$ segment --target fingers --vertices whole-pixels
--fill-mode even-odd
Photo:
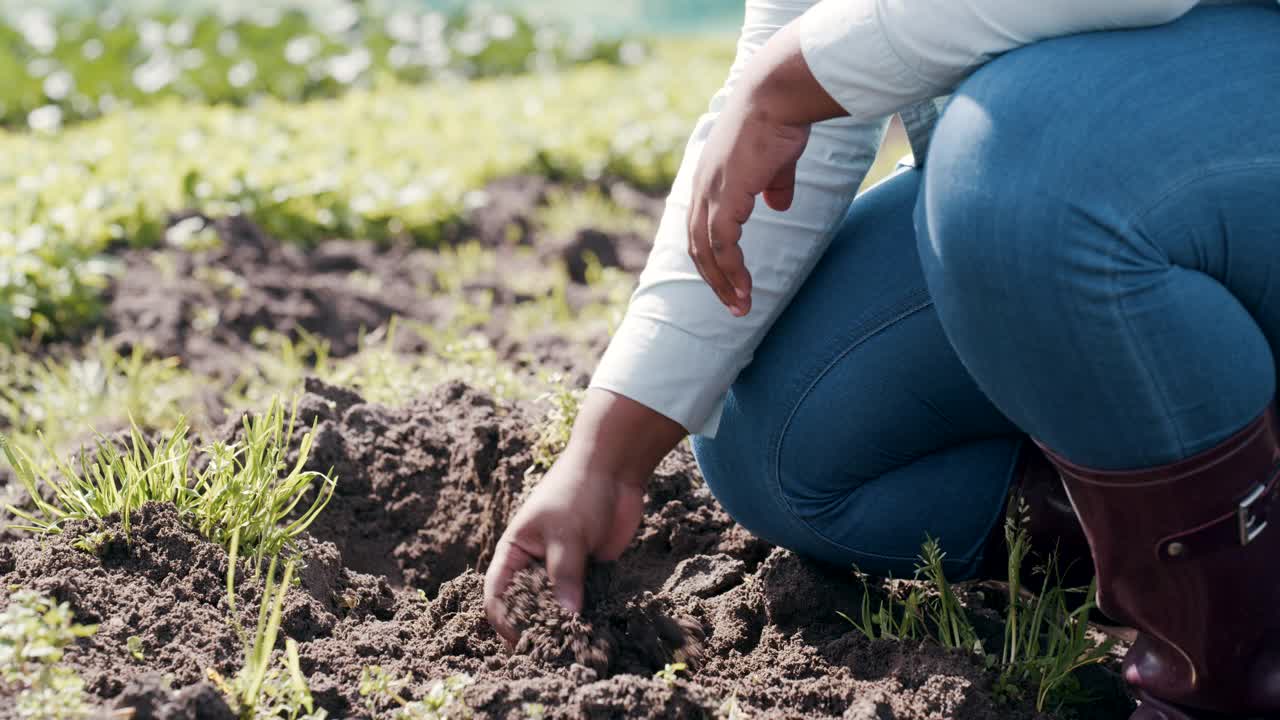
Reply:
[[[583,604],[583,589],[587,549],[579,539],[571,537],[550,538],[547,545],[546,562],[547,570],[556,599],[564,607],[574,613],[580,612]]]
[[[775,211],[782,212],[789,210],[794,199],[798,159],[783,166],[771,181],[763,194],[766,204]]]
[[[484,585],[484,607],[490,623],[507,644],[509,650],[518,639],[518,635],[508,621],[503,596],[516,572],[525,568],[534,560],[533,556],[504,536],[499,542],[485,576]]]
[[[739,206],[745,204],[745,208],[734,212],[724,204],[711,202],[706,193],[697,193],[688,223],[689,253],[700,274],[721,302],[736,316],[746,315],[750,307],[750,277],[738,242],[741,236],[741,226],[750,215],[754,200],[749,194],[739,198]]]
[[[689,254],[701,276],[722,303],[733,312],[735,304],[733,290],[715,261],[708,221],[708,210],[705,202],[697,202],[691,211],[688,229],[689,241]]]
[[[724,276],[733,294],[733,303],[729,308],[738,316],[744,316],[749,312],[751,295],[751,279],[740,244],[742,226],[750,216],[751,208],[754,204],[754,199],[747,195],[747,210],[736,214],[730,213],[722,206],[712,215],[709,221],[712,235],[712,249],[717,267]]]

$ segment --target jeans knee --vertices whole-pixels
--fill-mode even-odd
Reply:
[[[785,545],[786,529],[779,526],[781,508],[773,500],[768,485],[765,445],[740,423],[735,423],[729,418],[723,418],[715,438],[693,436],[692,446],[699,468],[708,487],[721,506],[733,520],[754,534],[776,544]]]
[[[721,506],[733,520],[756,536],[776,545],[825,561],[834,562],[833,547],[816,535],[803,518],[795,512],[789,497],[802,490],[786,486],[797,475],[786,471],[780,473],[770,442],[771,424],[757,414],[753,416],[737,411],[731,400],[714,438],[695,436],[692,441],[695,456],[706,483]]]

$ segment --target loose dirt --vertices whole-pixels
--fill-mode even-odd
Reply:
[[[293,338],[305,334],[326,344],[333,358],[358,351],[363,333],[379,328],[395,317],[432,324],[451,316],[458,299],[440,295],[442,264],[438,251],[400,243],[387,245],[339,239],[325,240],[309,248],[268,236],[244,216],[214,218],[188,213],[172,216],[170,228],[187,221],[206,227],[219,241],[207,248],[122,249],[116,254],[123,267],[109,289],[100,332],[123,350],[140,344],[158,356],[178,357],[191,369],[225,382],[234,380],[244,368],[244,356],[260,348],[262,328]],[[567,350],[565,341],[537,328],[517,328],[526,340],[514,341],[507,310],[536,298],[512,289],[512,278],[540,271],[550,262],[564,262],[572,283],[566,298],[575,309],[596,298],[585,284],[588,255],[604,266],[638,272],[648,255],[649,240],[639,235],[586,228],[562,237],[536,226],[535,214],[556,186],[538,177],[518,176],[497,181],[479,193],[480,202],[446,240],[475,240],[499,253],[498,268],[467,278],[461,291],[474,302],[483,294],[495,317],[481,330],[508,360],[530,353],[535,363],[567,370],[584,363],[582,353]],[[641,212],[652,212],[652,198],[620,185],[609,191]],[[514,253],[515,248],[536,241],[536,253]],[[603,336],[588,344],[593,357],[608,338]]]
[[[691,455],[682,448],[665,461],[652,479],[644,525],[619,562],[591,568],[583,616],[571,617],[551,599],[545,575],[538,568],[522,574],[508,595],[513,617],[525,633],[510,653],[484,620],[480,572],[524,488],[532,417],[527,409],[503,405],[461,384],[449,384],[399,410],[366,403],[351,392],[312,382],[301,405],[308,421],[316,421],[317,442],[312,467],[334,467],[338,492],[300,547],[305,567],[285,606],[283,631],[300,643],[301,662],[317,701],[335,717],[370,717],[357,688],[362,668],[373,664],[414,680],[406,692],[418,698],[436,680],[464,672],[473,679],[463,696],[477,718],[522,717],[528,702],[544,705],[548,718],[658,718],[735,717],[844,718],[1037,718],[1027,706],[1002,704],[992,694],[993,677],[976,658],[925,643],[868,643],[835,613],[856,611],[863,588],[849,573],[821,568],[751,537],[726,516],[700,481]],[[73,547],[76,538],[95,528],[82,524],[56,536],[0,544],[0,583],[34,588],[70,604],[80,622],[101,623],[99,633],[80,642],[66,657],[97,697],[121,707],[147,708],[140,717],[226,717],[226,710],[205,682],[207,668],[232,675],[242,660],[234,622],[251,629],[262,585],[244,565],[237,581],[239,616],[231,617],[225,598],[226,553],[188,529],[170,506],[151,505],[134,515],[130,535],[115,521],[96,554]],[[131,634],[142,638],[143,660],[132,658],[124,645]],[[674,661],[688,666],[667,680],[653,674]]]
[[[336,475],[336,494],[296,548],[303,565],[285,604],[282,633],[299,643],[301,666],[318,704],[333,718],[388,717],[393,705],[360,696],[361,672],[373,664],[410,681],[403,694],[420,699],[437,680],[466,674],[465,703],[476,718],[530,718],[539,705],[549,718],[843,718],[848,720],[1040,718],[1025,700],[1005,701],[980,658],[924,642],[870,642],[838,615],[859,613],[865,587],[847,570],[821,567],[752,537],[727,516],[702,482],[690,452],[683,444],[656,470],[648,489],[645,518],[632,545],[617,562],[589,568],[584,612],[573,616],[556,603],[540,567],[522,572],[506,595],[511,619],[523,634],[510,651],[489,627],[482,605],[482,573],[503,528],[531,486],[525,476],[542,407],[504,403],[461,383],[450,383],[394,409],[367,402],[353,391],[309,379],[299,405],[299,433],[314,426],[316,437],[308,468]],[[65,656],[98,702],[146,718],[227,720],[233,713],[208,678],[209,669],[231,677],[243,662],[239,631],[253,631],[263,580],[244,562],[236,569],[236,614],[226,600],[228,554],[190,529],[171,506],[151,505],[134,514],[127,536],[118,518],[44,537],[0,533],[0,584],[36,589],[70,605],[78,622],[101,624],[96,635],[81,640]],[[440,255],[430,250],[331,240],[306,250],[265,236],[241,218],[209,220],[222,243],[212,250],[120,251],[126,269],[112,289],[103,330],[110,342],[176,357],[217,384],[231,381],[257,348],[256,328],[318,336],[338,355],[357,351],[362,330],[383,326],[393,315],[434,324],[454,312],[459,296],[440,296]],[[493,315],[481,330],[508,361],[570,371],[570,383],[582,384],[607,337],[570,341],[557,328],[513,328],[513,309],[532,299],[513,281],[552,260],[564,260],[573,279],[565,295],[574,308],[592,300],[593,289],[583,284],[586,252],[631,272],[640,269],[648,240],[582,229],[571,237],[549,238],[532,219],[552,188],[544,179],[510,178],[491,186],[458,232],[500,252],[497,268],[466,280],[461,297],[480,292],[493,298]],[[1080,717],[1123,718],[1128,701],[1112,686]],[[654,217],[662,209],[660,200],[615,186],[613,200]],[[990,618],[992,593],[965,593],[977,616]],[[77,548],[76,541],[92,531],[106,537],[93,552]],[[203,439],[235,439],[234,420]],[[131,635],[142,640],[141,659],[125,649]],[[0,720],[14,715],[0,686]]]

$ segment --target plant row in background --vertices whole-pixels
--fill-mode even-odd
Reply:
[[[331,236],[435,242],[469,209],[485,201],[481,189],[489,180],[521,171],[568,179],[622,178],[642,187],[659,188],[671,182],[691,124],[723,77],[731,48],[706,42],[666,41],[655,45],[648,60],[622,69],[593,63],[557,73],[480,80],[458,87],[443,82],[420,87],[394,83],[301,105],[268,100],[252,108],[210,107],[165,103],[142,110],[120,112],[49,136],[0,131],[0,342],[53,335],[94,319],[97,299],[113,267],[102,253],[113,241],[151,247],[163,241],[171,212],[194,207],[213,217],[244,213],[277,238],[307,242]],[[192,240],[173,232],[172,243]]]
[[[223,13],[141,14],[114,2],[97,12],[58,12],[36,3],[0,15],[0,64],[6,79],[0,90],[0,125],[48,133],[69,122],[172,98],[201,103],[246,104],[264,96],[295,102],[328,97],[387,78],[413,83],[549,70],[584,61],[634,62],[645,54],[641,44],[599,37],[591,31],[476,5],[450,14],[411,6],[375,12],[363,4],[339,3],[319,13],[263,1],[246,13],[228,17]]]
[[[492,320],[492,309],[483,292],[464,298],[461,286],[496,262],[495,253],[470,243],[441,250],[442,263],[440,292],[458,296],[451,315],[433,324],[395,320],[364,335],[355,354],[334,358],[325,339],[301,332],[294,338],[262,327],[252,335],[256,349],[245,353],[241,374],[218,393],[218,403],[232,413],[266,406],[276,395],[299,393],[307,376],[353,389],[367,400],[394,406],[424,394],[442,382],[458,379],[504,400],[535,400],[548,391],[554,407],[566,407],[570,392],[529,358],[523,364],[504,361],[480,329]],[[209,383],[172,358],[154,357],[139,344],[124,353],[96,338],[73,352],[53,351],[38,357],[0,344],[0,429],[19,447],[49,446],[58,453],[74,450],[94,430],[127,427],[131,422],[148,431],[173,427],[184,415],[199,433],[212,424],[204,412]],[[587,280],[600,291],[600,299],[573,308],[565,298],[568,279],[562,267],[552,266],[547,272],[522,275],[521,291],[533,298],[513,309],[509,337],[520,338],[520,330],[553,330],[586,352],[590,341],[615,329],[634,284],[633,277],[617,269],[592,266]],[[397,350],[397,338],[414,338],[425,350],[408,354]],[[548,436],[546,448],[560,441],[561,428]],[[541,459],[548,467],[552,456]]]

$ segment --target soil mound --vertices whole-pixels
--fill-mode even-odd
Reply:
[[[315,537],[336,544],[349,568],[386,577],[395,586],[414,587],[433,596],[441,584],[470,568],[484,568],[523,487],[525,470],[530,466],[535,417],[496,402],[492,398],[461,383],[448,383],[396,410],[365,402],[352,392],[311,379],[306,382],[307,393],[300,402],[300,425],[316,425],[314,450],[307,467],[324,472],[332,470],[338,481],[334,496],[310,530]]]
[[[513,627],[521,634],[514,652],[525,654],[550,667],[567,667],[576,663],[592,670],[601,677],[621,672],[648,674],[670,662],[682,662],[695,666],[701,657],[703,633],[702,624],[692,618],[672,617],[672,603],[661,601],[648,593],[639,598],[617,597],[611,591],[609,580],[612,568],[596,567],[590,572],[582,616],[569,612],[555,602],[548,577],[542,568],[523,571],[515,577],[504,598]]]

